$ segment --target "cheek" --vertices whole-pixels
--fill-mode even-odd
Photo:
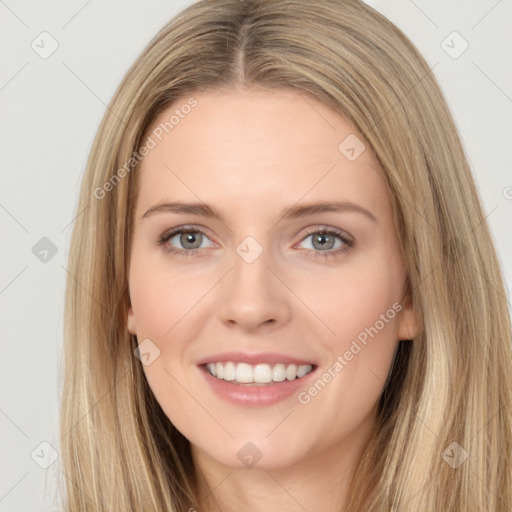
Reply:
[[[151,390],[167,416],[180,427],[189,415],[189,408],[193,405],[183,386],[188,377],[185,370],[185,359],[189,337],[194,334],[189,321],[194,312],[194,307],[205,292],[187,277],[177,275],[173,272],[158,270],[152,265],[136,265],[137,261],[134,261],[134,269],[130,276],[130,297],[135,318],[138,343],[148,339],[157,346],[158,355],[151,363],[142,367]]]
[[[378,264],[365,266],[364,271],[352,271],[333,276],[320,293],[320,287],[310,291],[310,297],[313,303],[312,309],[319,312],[322,320],[327,327],[322,330],[323,334],[318,340],[326,357],[322,362],[325,369],[330,370],[330,376],[326,375],[324,380],[333,382],[332,393],[325,394],[325,403],[329,406],[333,406],[330,399],[343,401],[348,410],[367,409],[373,404],[382,390],[388,375],[397,343],[399,313],[403,307],[400,302],[402,277],[399,266]]]
[[[142,263],[134,266],[134,270],[130,273],[130,298],[136,322],[137,333],[139,337],[153,338],[163,340],[173,335],[172,331],[194,308],[208,289],[208,279],[194,277],[190,275],[179,274],[164,267]]]
[[[130,271],[130,299],[134,314],[138,343],[148,339],[156,345],[159,354],[152,364],[143,367],[150,386],[158,401],[170,410],[178,402],[180,414],[185,409],[184,404],[188,403],[187,397],[179,383],[183,383],[191,377],[186,373],[192,363],[189,348],[190,342],[199,336],[202,323],[198,321],[197,315],[201,313],[201,306],[208,301],[208,292],[215,284],[214,276],[190,272],[178,272],[167,264],[163,265],[161,261],[148,261],[147,257],[135,255],[132,261],[132,267]]]
[[[399,303],[401,296],[401,276],[398,268],[378,263],[374,265],[367,265],[363,268],[349,268],[345,271],[330,274],[328,279],[313,287],[311,283],[302,292],[304,296],[308,297],[308,304],[324,324],[322,339],[329,340],[342,348],[345,343],[355,338],[362,332],[378,323],[377,328],[389,332],[391,326],[396,332],[397,324],[397,310],[400,306],[393,307],[393,303]],[[384,330],[380,315],[384,315],[385,330]]]

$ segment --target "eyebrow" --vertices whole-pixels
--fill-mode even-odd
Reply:
[[[346,201],[333,201],[329,202],[314,202],[291,206],[283,209],[279,215],[284,220],[293,218],[297,218],[320,213],[329,212],[335,212],[339,213],[348,212],[356,212],[364,215],[375,223],[378,223],[377,219],[370,211],[359,205]],[[142,215],[141,219],[146,218],[159,213],[165,213],[188,214],[218,219],[223,222],[226,222],[223,216],[218,210],[205,203],[167,202],[154,205],[150,208]]]

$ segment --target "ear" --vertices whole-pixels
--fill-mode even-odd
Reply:
[[[127,328],[130,334],[135,335],[136,335],[135,315],[133,309],[134,308],[130,305],[128,309],[127,318]]]
[[[413,340],[420,332],[420,322],[418,316],[413,308],[412,299],[410,295],[407,293],[403,301],[403,307],[398,316],[398,340]]]

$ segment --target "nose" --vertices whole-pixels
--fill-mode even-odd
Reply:
[[[268,328],[282,326],[290,320],[290,292],[282,282],[286,280],[275,263],[271,262],[267,252],[263,251],[255,260],[249,263],[236,253],[233,260],[233,269],[226,278],[221,293],[219,313],[222,322],[231,326],[237,325],[245,331],[253,331],[264,325]]]

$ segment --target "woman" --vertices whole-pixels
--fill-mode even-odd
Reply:
[[[439,88],[427,64],[407,38],[378,12],[359,1],[270,1],[208,0],[191,5],[162,29],[127,73],[106,113],[93,146],[82,185],[70,255],[66,318],[66,371],[62,412],[62,446],[69,510],[212,510],[507,511],[512,507],[511,328],[499,264],[460,139]]]

